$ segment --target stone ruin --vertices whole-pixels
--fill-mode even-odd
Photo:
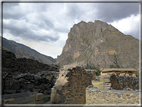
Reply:
[[[113,73],[109,73],[103,77],[104,85],[104,89],[109,89],[109,90],[113,89],[118,90],[139,90],[139,78],[138,77],[126,76],[120,76],[116,75]]]
[[[3,76],[2,83],[3,87],[2,85],[2,93],[5,94],[21,93],[26,92],[35,92],[42,93],[46,95],[49,95],[51,92],[51,88],[53,87],[57,77],[58,77],[58,72],[52,71],[41,71],[43,72],[39,72],[35,74],[27,73],[22,73],[16,76],[13,76],[12,73],[8,72],[1,72],[3,73],[2,77]]]
[[[64,66],[61,70],[60,68],[59,78],[56,80],[55,84],[52,89],[51,98],[51,103],[54,104],[85,104],[86,102],[86,87],[93,84],[91,82],[91,77],[85,70],[85,69],[78,66],[75,66],[68,65]]]

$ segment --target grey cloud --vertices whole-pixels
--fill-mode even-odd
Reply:
[[[124,18],[128,17],[133,14],[134,15],[138,14],[139,12],[139,4],[137,3],[105,3],[105,4],[104,3],[95,5],[94,6],[97,10],[96,17],[97,15],[97,18],[102,20],[103,21],[107,22],[111,22],[123,19]]]
[[[4,13],[3,16],[4,19],[19,19],[24,16],[22,15],[24,14],[16,13]]]
[[[59,32],[68,33],[70,29],[69,29],[65,27],[63,28],[55,28],[55,30]]]
[[[66,5],[68,6],[67,10],[68,8],[66,16],[69,18],[73,19],[77,19],[81,18],[81,17],[83,13],[83,12],[79,6],[75,4],[70,4]]]
[[[137,30],[130,31],[129,34],[126,35],[130,35],[138,39],[139,39],[140,34],[139,33],[139,29],[135,29]]]
[[[14,8],[17,6],[19,6],[19,4],[17,3],[3,3],[3,18],[6,19],[18,19],[22,17],[23,16],[22,12],[19,12],[19,10],[16,10],[16,12]],[[14,10],[14,11],[10,11],[13,10]]]
[[[36,34],[31,30],[36,30],[43,29],[45,30],[54,29],[54,25],[49,19],[45,18],[43,14],[40,13],[40,11],[43,11],[46,5],[44,4],[37,5],[33,4],[33,7],[37,7],[35,8],[37,9],[33,8],[33,9],[37,14],[38,12],[37,16],[38,15],[34,20],[38,20],[34,22],[36,23],[31,22],[33,23],[31,23],[26,17],[26,15],[31,14],[29,13],[24,14],[24,13],[18,10],[15,10],[15,6],[17,6],[20,4],[16,3],[5,3],[3,7],[3,19],[5,19],[10,20],[8,19],[16,20],[20,20],[18,21],[22,24],[21,25],[20,27],[15,25],[16,24],[12,21],[11,20],[9,24],[3,23],[3,25],[4,33],[7,29],[12,35],[22,37],[20,38],[30,39],[38,41],[47,41],[45,42],[52,41],[57,41],[59,38],[59,36],[51,35],[46,35],[46,34],[44,35]],[[29,23],[33,25],[32,26],[31,28],[27,27],[28,22]],[[21,19],[24,19],[25,21],[23,24],[21,21]],[[56,36],[54,37],[52,36]]]
[[[34,40],[40,42],[38,41],[43,41],[47,42],[52,41],[56,41],[60,38],[58,37],[53,37],[50,35],[43,35],[41,36],[37,34],[35,34],[31,32],[26,32],[22,34],[22,37],[26,39]]]
[[[46,35],[46,34],[41,36],[41,35],[36,34],[32,32],[33,31],[26,29],[25,31],[23,28],[23,31],[18,29],[7,29],[12,35],[17,36],[18,36],[27,40],[28,38],[28,40],[31,39],[29,40],[42,41],[48,42],[51,41],[56,41],[60,38],[58,36],[56,37],[52,37],[52,35]],[[7,30],[5,29],[4,29],[5,31]]]
[[[23,33],[28,31],[28,29],[24,27],[25,28],[19,28],[18,26],[14,26],[14,24],[12,25],[7,24],[3,23],[3,29],[5,30],[9,30],[12,34],[17,35],[19,35]]]
[[[41,20],[41,22],[39,26],[48,30],[49,29],[53,29],[54,28],[54,24],[53,24],[51,20],[50,22],[50,20],[46,18],[47,19],[44,18],[39,19]]]
[[[21,37],[21,38],[34,40],[37,41],[46,41],[44,42],[53,41],[57,41],[59,38],[59,36],[53,37],[55,35],[48,35],[44,34],[46,35],[35,34],[32,30],[32,29],[27,28],[26,26],[22,28],[20,28],[17,26],[10,25],[4,24],[3,27],[5,33],[7,29],[12,35]]]
[[[4,9],[9,8],[11,8],[19,5],[19,3],[3,3],[3,5]]]

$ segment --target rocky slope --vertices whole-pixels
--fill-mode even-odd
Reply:
[[[3,47],[12,52],[17,56],[15,57],[24,58],[29,58],[35,60],[37,60],[43,63],[47,64],[51,64],[56,62],[56,60],[49,56],[48,56],[41,54],[33,49],[32,49],[29,47],[24,45],[11,40],[7,40],[6,38],[2,38],[3,41],[2,42]]]
[[[97,20],[93,23],[94,22],[89,22],[87,23],[83,21],[73,26],[68,34],[68,38],[60,56],[58,56],[57,61],[58,64],[62,66],[63,65],[74,63],[79,64],[77,65],[87,66],[87,65],[96,67],[98,66],[101,68],[109,68],[111,64],[112,65],[115,64],[116,60],[120,67],[128,68],[134,68],[138,70],[139,68],[139,40],[129,35],[125,35],[117,29],[113,27],[113,26],[101,21]]]
[[[16,55],[13,53],[9,51],[4,48],[3,47],[2,54],[2,93],[4,94],[8,94],[24,92],[29,91],[34,92],[38,92],[46,94],[50,94],[52,88],[58,76],[59,69],[57,65],[49,64],[44,64],[36,60],[24,58],[16,58]]]
[[[16,58],[16,55],[13,53],[3,48],[2,53],[2,71],[10,72],[14,75],[17,75],[23,73],[33,73],[33,74],[43,71],[57,71],[58,73],[58,66],[52,64],[48,65],[50,64],[44,64],[36,60],[24,58]]]

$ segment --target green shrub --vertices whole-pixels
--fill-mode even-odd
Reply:
[[[139,77],[139,72],[137,71],[133,72],[135,73],[136,77]]]
[[[95,69],[96,71],[96,76],[99,76],[101,71],[100,70],[100,65],[97,65],[97,68],[95,65],[89,66],[87,63],[87,67],[86,65],[85,69]]]
[[[46,74],[46,76],[52,76],[52,73],[48,73],[50,74]]]
[[[44,98],[43,99],[44,104],[45,103],[49,101],[50,101],[50,97],[46,97]]]

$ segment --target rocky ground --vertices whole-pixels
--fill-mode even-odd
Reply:
[[[45,64],[38,62],[40,61],[30,59],[22,58],[16,58],[15,54],[14,54],[11,52],[6,50],[2,50],[2,92],[3,96],[5,94],[19,93],[31,91],[29,92],[37,92],[42,93],[45,95],[50,95],[51,91],[52,86],[53,87],[57,77],[58,77],[58,67],[57,65]]]

